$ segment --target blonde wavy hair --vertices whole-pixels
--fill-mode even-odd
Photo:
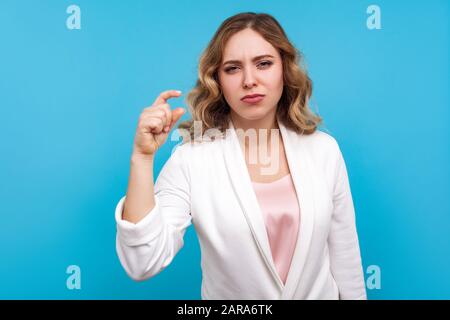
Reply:
[[[244,12],[227,18],[219,27],[200,57],[196,85],[187,96],[186,101],[193,119],[179,123],[178,128],[189,134],[184,136],[183,143],[195,139],[195,133],[202,135],[209,129],[217,129],[223,134],[228,127],[230,108],[225,100],[218,81],[218,70],[222,60],[225,46],[229,38],[236,33],[248,27],[257,32],[278,51],[283,62],[283,73],[284,85],[282,94],[277,107],[277,117],[287,127],[301,134],[312,134],[323,119],[311,111],[308,105],[312,92],[312,82],[304,68],[299,63],[303,56],[289,41],[282,27],[273,16],[263,13]],[[194,133],[194,125],[196,121],[202,123],[201,130],[196,129]]]

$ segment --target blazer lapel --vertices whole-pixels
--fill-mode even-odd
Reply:
[[[315,208],[314,207],[313,176],[312,171],[314,167],[308,152],[304,141],[305,137],[287,128],[280,122],[278,122],[282,136],[284,144],[286,156],[295,188],[300,209],[300,224],[296,246],[284,289],[281,298],[288,300],[293,299],[296,291],[302,292],[302,287],[300,282],[310,247],[314,223]],[[299,298],[304,298],[301,294]]]
[[[250,228],[260,253],[262,256],[269,271],[275,279],[281,290],[284,286],[278,274],[273,260],[264,220],[256,195],[253,189],[250,175],[247,168],[242,148],[234,127],[230,119],[229,125],[224,142],[223,154],[227,171],[228,171],[230,180],[246,220]]]
[[[278,122],[284,145],[287,161],[296,191],[300,209],[300,223],[297,241],[286,284],[282,282],[273,260],[264,220],[251,180],[245,161],[243,151],[231,120],[230,121],[223,147],[223,156],[230,180],[244,215],[267,268],[274,278],[282,293],[280,299],[292,299],[298,287],[310,246],[314,222],[313,183],[311,174],[312,164],[307,151],[303,142],[303,136],[285,127],[282,123]]]

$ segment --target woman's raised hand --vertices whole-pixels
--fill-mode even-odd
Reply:
[[[178,108],[171,110],[167,100],[173,97],[180,97],[181,91],[169,90],[161,93],[150,107],[145,108],[140,115],[134,140],[133,155],[141,157],[152,157],[161,145],[163,145],[167,138],[170,131],[176,123],[185,112],[184,108]]]

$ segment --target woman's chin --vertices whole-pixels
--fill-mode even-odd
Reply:
[[[253,110],[249,112],[246,112],[243,116],[243,118],[249,121],[254,121],[261,120],[268,116],[268,113],[263,111],[264,110]]]
[[[262,120],[267,117],[268,117],[271,112],[271,110],[269,110],[265,109],[260,106],[255,105],[253,106],[246,106],[246,108],[242,108],[241,107],[240,112],[236,112],[236,114],[241,120],[248,121],[257,121]]]

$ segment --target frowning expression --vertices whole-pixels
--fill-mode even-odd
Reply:
[[[223,58],[218,72],[219,80],[224,97],[231,109],[231,112],[243,119],[250,120],[258,120],[275,114],[278,102],[283,92],[283,73],[282,60],[278,51],[257,32],[249,28],[242,30],[230,37],[225,46],[223,54]],[[259,95],[259,97],[250,97],[253,95]],[[250,98],[244,99],[249,94]]]

